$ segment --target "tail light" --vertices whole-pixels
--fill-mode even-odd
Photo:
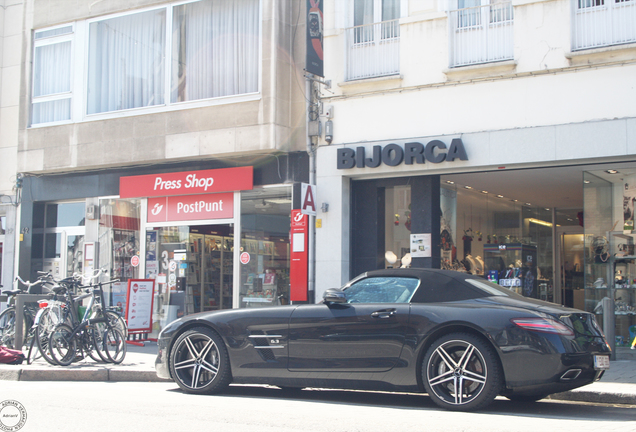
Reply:
[[[44,308],[48,307],[48,302],[44,301],[40,301],[39,304],[39,308]]]
[[[520,327],[528,330],[546,333],[558,334],[566,336],[574,336],[573,330],[562,323],[554,319],[537,317],[532,317],[528,318],[521,318],[511,319],[511,322]]]

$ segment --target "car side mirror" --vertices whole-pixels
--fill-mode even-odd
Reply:
[[[346,296],[343,290],[339,288],[330,288],[325,291],[323,295],[323,299],[324,303],[346,303]]]

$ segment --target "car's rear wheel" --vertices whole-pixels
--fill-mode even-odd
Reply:
[[[180,388],[189,393],[213,393],[221,391],[227,387],[231,380],[231,374],[228,353],[223,341],[217,333],[206,327],[198,327],[187,331],[178,337],[171,351],[170,360],[170,366],[173,378]]]
[[[451,410],[474,410],[483,408],[492,402],[499,392],[502,386],[502,375],[496,353],[485,341],[471,334],[459,333],[453,333],[440,338],[433,343],[425,354],[422,365],[422,379],[427,392],[431,398],[438,406]]]

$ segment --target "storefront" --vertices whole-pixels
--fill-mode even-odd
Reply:
[[[289,303],[289,270],[290,218],[294,195],[300,196],[300,181],[306,181],[306,155],[298,153],[252,165],[226,167],[202,164],[175,165],[170,169],[155,170],[151,168],[87,174],[25,178],[29,188],[23,201],[22,224],[30,227],[21,246],[20,273],[34,279],[37,270],[49,270],[58,278],[106,267],[109,277],[119,279],[107,292],[107,302],[126,308],[128,280],[149,279],[154,281],[155,289],[152,305],[152,337],[167,323],[177,317],[198,312],[241,307],[259,307]]]
[[[529,131],[505,131],[455,136],[438,136],[324,147],[320,149],[318,167],[318,202],[329,204],[329,212],[320,214],[317,238],[317,287],[334,286],[365,271],[406,265],[447,269],[479,275],[527,297],[549,301],[597,313],[599,322],[603,322],[602,298],[615,296],[617,346],[625,345],[634,338],[636,329],[636,256],[633,251],[635,235],[627,219],[632,199],[636,162],[606,158],[532,162],[531,152],[510,153],[509,148],[523,149]],[[335,244],[342,244],[341,267],[331,258]],[[532,130],[533,135],[547,137],[546,131]],[[329,238],[329,244],[321,242],[323,238]],[[322,270],[333,268],[329,275]],[[491,156],[497,148],[500,154]]]

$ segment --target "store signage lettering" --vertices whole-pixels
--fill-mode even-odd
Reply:
[[[447,150],[447,145],[443,142],[439,140],[432,140],[425,145],[419,142],[410,142],[406,143],[402,146],[392,143],[383,147],[379,145],[373,146],[370,155],[367,155],[365,147],[357,147],[355,150],[350,148],[342,148],[337,150],[337,169],[366,168],[375,168],[383,164],[390,166],[397,166],[403,163],[407,165],[418,164],[423,164],[427,161],[437,164],[445,161],[451,162],[456,159],[463,160],[469,160],[461,139],[454,138]]]
[[[148,199],[148,214],[147,219],[149,223],[155,223],[196,220],[221,219],[233,218],[234,197],[234,193],[219,193],[219,194],[154,197]]]
[[[249,190],[253,189],[253,167],[226,168],[209,170],[167,173],[124,177],[120,177],[120,198],[127,198],[184,195]]]

